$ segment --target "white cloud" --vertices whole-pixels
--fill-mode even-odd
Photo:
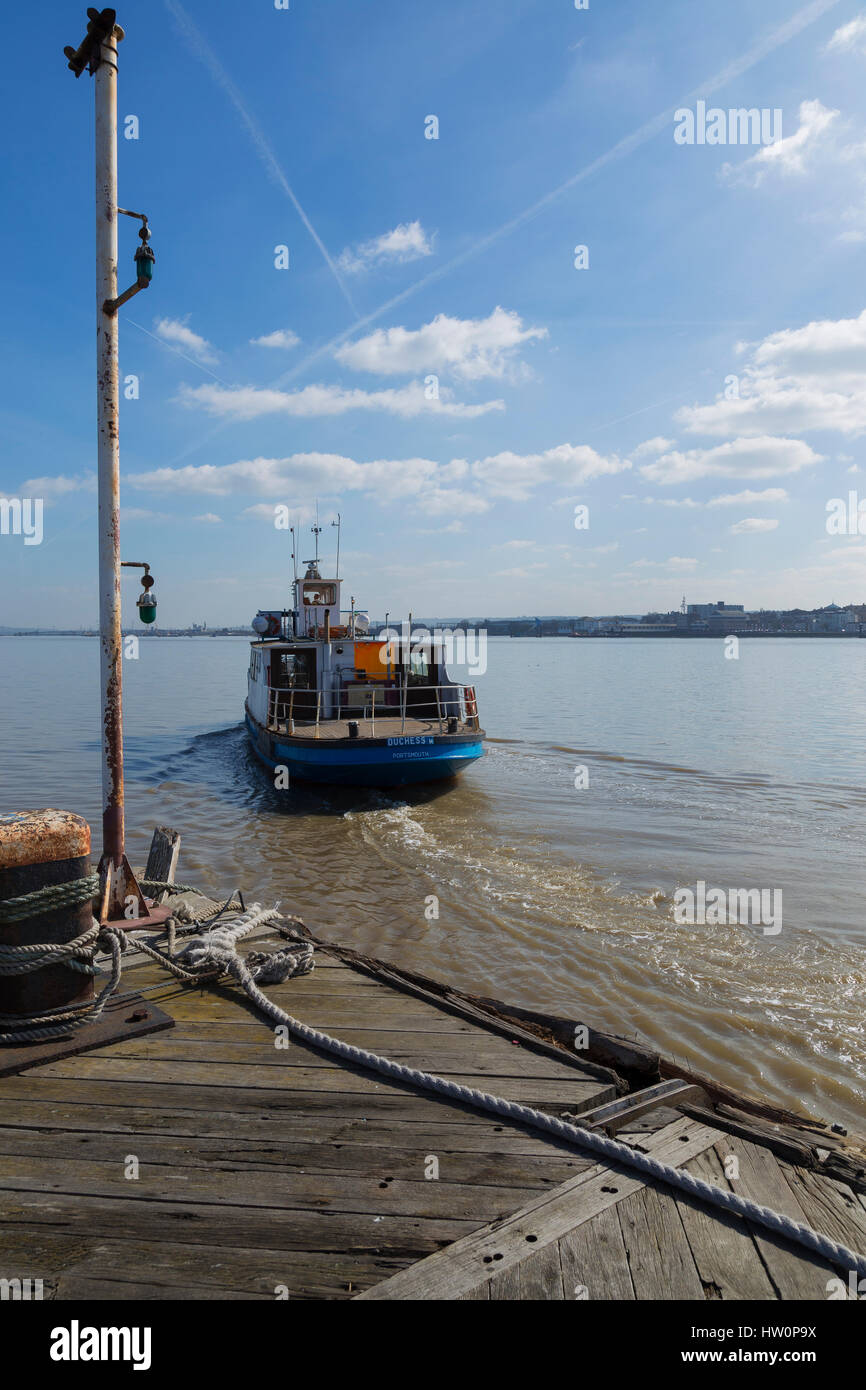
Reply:
[[[207,512],[193,517],[194,522],[210,524],[221,524],[222,518],[216,514],[211,512]]]
[[[675,412],[675,420],[686,432],[713,435],[736,434],[798,433],[813,430],[832,430],[852,437],[866,431],[866,309],[857,318],[811,322],[798,328],[775,332],[756,344],[739,344],[737,350],[748,358],[739,378],[739,397],[730,399],[720,394],[712,405],[684,407]]]
[[[157,337],[172,346],[183,348],[198,361],[204,363],[214,363],[218,360],[215,351],[210,343],[187,326],[187,319],[160,318],[155,321],[154,330]]]
[[[645,497],[640,499],[644,504],[651,505],[658,505],[666,507],[692,509],[700,508],[703,504],[688,497],[679,499],[664,499],[653,497]]]
[[[674,447],[675,441],[666,439],[660,435],[643,442],[630,452],[633,459],[661,454],[670,450]]]
[[[342,455],[311,452],[281,458],[259,457],[222,465],[209,464],[165,467],[130,475],[126,481],[135,489],[182,494],[221,496],[247,493],[283,502],[314,492],[320,497],[361,490],[381,502],[409,499],[416,508],[431,515],[484,513],[498,496],[522,502],[536,489],[568,487],[630,468],[631,463],[616,456],[604,457],[589,447],[565,444],[531,456],[507,452],[472,462],[455,458],[444,464],[418,457],[360,462]]]
[[[449,371],[468,380],[504,376],[513,363],[516,353],[523,343],[547,337],[547,329],[524,326],[518,313],[498,307],[485,319],[458,319],[441,314],[418,330],[410,330],[401,326],[377,330],[363,338],[340,347],[335,353],[336,359],[353,370],[389,375],[408,374],[419,371]]]
[[[286,415],[296,417],[338,416],[354,410],[381,411],[403,418],[412,418],[422,415],[440,415],[469,419],[505,409],[504,401],[500,399],[472,405],[455,402],[448,388],[441,388],[438,399],[428,399],[423,383],[417,381],[400,388],[368,392],[359,388],[347,389],[333,385],[312,385],[295,392],[253,387],[224,387],[207,383],[195,388],[185,386],[180,389],[178,399],[187,406],[202,406],[211,416],[235,420],[251,420],[270,415]]]
[[[663,561],[651,561],[644,559],[632,562],[629,569],[666,569],[674,571],[686,571],[694,569],[698,563],[697,559],[693,557],[672,556]]]
[[[539,562],[527,566],[511,568],[493,572],[493,577],[500,578],[506,578],[527,579],[541,571],[547,570],[550,566],[545,562]]]
[[[720,174],[731,183],[744,183],[757,187],[771,171],[786,176],[803,173],[807,163],[815,154],[840,111],[823,107],[819,99],[801,102],[799,113],[800,123],[798,130],[792,135],[759,148],[754,155],[737,165],[724,164]]]
[[[276,514],[275,504],[271,503],[261,503],[252,505],[242,510],[240,516],[246,518],[264,521],[274,525]]]
[[[714,447],[672,452],[663,456],[655,463],[643,466],[640,471],[649,481],[662,485],[676,484],[710,476],[763,478],[796,472],[824,461],[804,441],[764,436],[753,438],[739,438]]]
[[[827,54],[838,52],[849,52],[853,51],[866,53],[866,14],[861,14],[848,23],[837,29],[824,47],[823,52]]]
[[[779,521],[774,519],[746,518],[732,525],[730,529],[733,534],[747,534],[771,532],[779,526]]]
[[[310,452],[279,458],[260,457],[222,465],[187,465],[177,468],[165,467],[130,476],[128,480],[132,487],[171,492],[223,496],[246,492],[283,500],[316,488],[319,494],[382,487],[388,497],[406,495],[436,477],[438,466],[435,462],[418,458],[361,463],[341,455]]]
[[[383,264],[402,264],[429,256],[433,253],[433,248],[420,222],[402,223],[389,232],[360,244],[354,248],[346,248],[338,260],[338,267],[346,273],[359,273]]]
[[[95,472],[73,476],[60,475],[46,476],[24,480],[19,490],[21,496],[35,498],[57,498],[76,491],[96,492],[97,478]]]
[[[790,373],[802,381],[821,383],[826,376],[841,377],[846,385],[862,384],[866,373],[866,309],[856,319],[813,321],[799,328],[783,330],[770,335],[753,347],[752,358],[757,367]]]
[[[300,338],[289,329],[278,329],[268,334],[255,338],[250,339],[250,344],[269,348],[290,349],[300,344]]]
[[[601,476],[615,474],[630,468],[632,463],[615,455],[607,457],[599,454],[589,446],[564,444],[536,454],[522,455],[507,451],[479,460],[472,465],[472,475],[490,494],[518,501],[525,500],[536,487],[544,484],[557,487],[567,487],[586,482]]]
[[[224,465],[188,465],[178,468],[167,467],[129,476],[128,483],[136,489],[179,494],[222,496],[247,493],[288,503],[293,498],[316,492],[321,496],[360,490],[379,502],[407,501],[417,510],[431,516],[480,513],[488,510],[490,503],[482,495],[445,485],[454,478],[454,469],[423,458],[380,460],[364,463],[336,454],[309,453],[280,458],[261,457]],[[248,508],[244,515],[273,517],[273,503]]]
[[[130,507],[120,507],[119,512],[120,522],[128,522],[148,520],[158,520],[162,521],[171,519],[167,514],[156,512],[150,509]]]
[[[789,500],[787,491],[782,488],[770,488],[760,491],[746,490],[732,494],[721,495],[710,499],[706,505],[710,507],[741,505],[753,505],[759,503],[777,503]]]

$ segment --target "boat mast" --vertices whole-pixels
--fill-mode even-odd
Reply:
[[[335,578],[339,580],[340,546],[341,524],[341,516],[338,512],[336,521],[332,521],[331,525],[337,527],[336,572]]]

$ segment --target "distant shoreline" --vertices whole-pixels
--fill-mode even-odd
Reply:
[[[723,641],[732,636],[744,639],[792,639],[857,641],[866,638],[866,633],[774,631],[739,630],[732,628],[718,633],[692,632],[685,630],[660,633],[650,632],[544,633],[491,633],[491,637],[511,641],[567,640],[585,641],[654,640]],[[196,632],[179,630],[154,633],[133,629],[124,629],[123,636],[135,635],[142,639],[153,640],[179,638],[246,638],[252,642],[256,636],[246,629],[230,629],[205,632]],[[99,631],[65,631],[30,629],[0,631],[0,637],[39,638],[67,637],[99,639]]]

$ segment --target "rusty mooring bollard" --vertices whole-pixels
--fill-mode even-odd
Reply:
[[[36,914],[12,921],[4,919],[3,904],[38,890],[89,877],[91,834],[87,821],[71,812],[53,809],[20,811],[0,816],[0,947],[66,942],[76,939],[91,926],[94,908],[90,899],[78,905],[52,905],[49,899],[24,910]],[[50,965],[27,974],[0,975],[0,1014],[29,1015],[83,1003],[94,997],[93,978],[61,963]]]

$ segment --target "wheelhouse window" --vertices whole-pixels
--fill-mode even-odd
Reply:
[[[305,605],[327,607],[334,606],[336,602],[336,586],[318,581],[304,585],[303,600]]]

